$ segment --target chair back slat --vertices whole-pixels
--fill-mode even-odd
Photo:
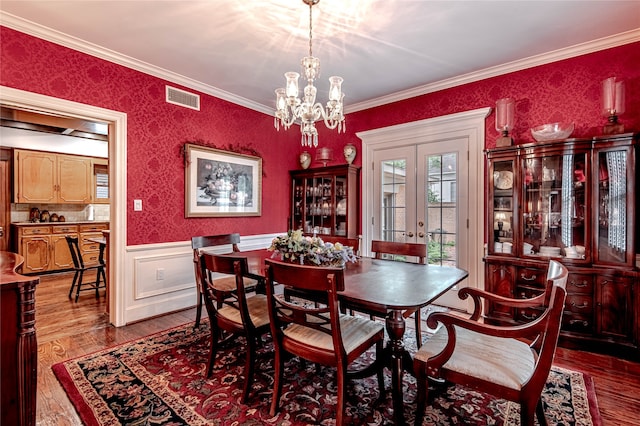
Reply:
[[[360,238],[349,238],[338,236],[327,236],[321,235],[320,238],[325,242],[329,242],[333,244],[340,242],[343,246],[352,247],[354,253],[358,253],[360,248]]]
[[[266,258],[266,287],[270,316],[272,323],[272,335],[281,342],[285,338],[283,330],[292,323],[331,335],[335,351],[331,356],[338,359],[346,356],[340,328],[338,299],[337,292],[344,289],[344,268],[311,266],[286,263]],[[276,283],[302,291],[296,293],[296,301],[287,301],[284,294],[275,294],[274,287]],[[324,300],[322,304],[316,303],[320,299]],[[309,296],[306,300],[305,293]]]
[[[85,267],[83,259],[79,248],[78,237],[72,237],[67,235],[65,238],[67,242],[70,252],[75,269],[84,269]]]
[[[231,245],[234,252],[239,252],[238,244],[240,243],[240,233],[233,233],[231,234],[226,234],[203,236],[196,236],[191,238],[192,244],[192,249],[201,249],[201,248],[218,246],[227,245]]]
[[[427,256],[427,244],[394,242],[377,240],[373,240],[371,243],[371,251],[375,254],[375,258],[382,259],[384,254],[407,256],[413,256],[418,257],[420,263],[424,264]]]

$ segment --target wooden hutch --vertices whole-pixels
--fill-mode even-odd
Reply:
[[[529,297],[542,291],[549,259],[554,258],[567,266],[570,272],[567,287],[567,296],[560,341],[561,345],[589,350],[606,352],[633,359],[640,359],[640,313],[640,273],[636,264],[636,242],[639,232],[637,212],[639,200],[636,185],[639,178],[636,165],[640,135],[629,133],[585,139],[570,139],[518,145],[486,150],[487,176],[486,234],[489,241],[485,261],[485,286],[488,291],[510,297]],[[518,310],[489,305],[485,312],[490,323],[514,324],[535,318],[539,313],[534,310]]]

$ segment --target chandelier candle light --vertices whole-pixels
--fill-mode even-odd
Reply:
[[[322,118],[328,129],[338,129],[338,133],[346,131],[345,118],[343,112],[343,104],[344,94],[341,90],[342,78],[337,76],[330,77],[329,99],[326,105],[326,111],[320,102],[316,103],[316,96],[317,90],[314,84],[314,80],[319,77],[320,69],[320,60],[312,55],[312,7],[321,0],[302,0],[309,8],[309,56],[304,57],[301,61],[303,77],[307,79],[307,85],[304,89],[302,100],[299,96],[298,79],[301,75],[296,72],[288,72],[284,74],[286,79],[286,88],[279,88],[275,90],[276,96],[276,108],[274,125],[277,130],[282,126],[287,129],[299,118],[302,136],[301,140],[302,146],[312,147],[318,147],[318,134],[314,122]]]

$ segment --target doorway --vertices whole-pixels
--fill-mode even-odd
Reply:
[[[484,213],[484,172],[482,151],[484,147],[484,120],[491,109],[478,110],[357,133],[363,142],[363,164],[372,166],[363,168],[363,240],[366,255],[372,239],[395,241],[427,243],[429,263],[447,266],[456,266],[469,271],[469,278],[439,299],[435,303],[466,311],[471,308],[468,301],[462,301],[456,296],[459,288],[467,286],[483,288],[482,262],[484,237],[483,233]]]
[[[110,212],[110,228],[109,257],[110,262],[108,298],[109,322],[116,326],[125,325],[123,290],[125,283],[124,271],[126,239],[126,114],[119,112],[42,95],[2,86],[0,93],[0,103],[8,107],[73,118],[78,118],[108,124],[109,144],[109,162],[110,190],[112,194]]]

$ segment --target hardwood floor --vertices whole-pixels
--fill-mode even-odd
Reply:
[[[159,317],[118,328],[109,325],[104,303],[104,290],[97,301],[91,292],[82,293],[77,304],[67,297],[72,275],[66,273],[40,277],[41,281],[36,291],[36,319],[38,352],[37,424],[43,426],[62,426],[82,424],[74,408],[51,370],[53,364],[78,356],[141,337],[195,320],[195,308]],[[640,397],[640,364],[608,356],[561,348],[557,349],[554,364],[588,373],[594,380],[599,408],[605,425],[627,426],[640,425]]]

